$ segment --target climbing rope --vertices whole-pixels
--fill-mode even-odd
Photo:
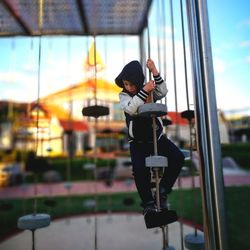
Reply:
[[[156,186],[156,200],[157,210],[160,211],[160,203],[159,184],[160,181],[159,176],[159,170],[160,169],[156,168],[154,170]],[[152,116],[152,120],[153,124],[152,128],[153,130],[153,137],[154,155],[157,156],[158,154],[157,142],[156,127],[156,117],[154,116]],[[168,239],[165,230],[166,227],[167,229],[167,226],[161,226],[162,232],[163,249],[166,247],[168,247]],[[151,54],[150,39],[150,34],[149,25],[147,22],[147,41],[148,57],[149,59]],[[148,70],[148,74],[149,82],[152,78],[152,76],[150,70]],[[153,91],[150,93],[151,97],[151,103],[153,103],[154,102],[153,97]]]

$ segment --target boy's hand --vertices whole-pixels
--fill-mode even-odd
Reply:
[[[155,89],[155,82],[152,80],[151,80],[145,84],[143,88],[145,91],[149,93]]]
[[[147,67],[154,76],[157,76],[159,73],[155,65],[153,60],[149,58],[146,63],[146,65]]]

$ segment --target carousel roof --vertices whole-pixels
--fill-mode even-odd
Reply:
[[[2,0],[0,3],[0,36],[29,36],[52,35],[114,35],[118,34],[133,35],[140,35],[147,24],[147,17],[152,0]]]

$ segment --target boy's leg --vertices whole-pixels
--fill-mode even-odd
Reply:
[[[154,201],[151,189],[151,175],[150,168],[146,167],[145,164],[145,158],[147,155],[148,149],[149,149],[148,145],[146,145],[142,143],[131,142],[130,144],[131,162],[132,160],[133,172],[134,178],[138,193],[142,201],[142,205],[144,208],[148,206],[154,206]]]
[[[184,156],[183,154],[177,146],[165,136],[162,136],[159,141],[158,143],[158,147],[159,155],[167,156],[168,160],[168,167],[165,168],[163,176],[161,179],[160,186],[160,192],[162,196],[169,194],[172,190],[172,188],[175,182],[179,175],[184,162]]]

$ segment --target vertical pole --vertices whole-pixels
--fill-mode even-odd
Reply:
[[[175,133],[175,141],[179,143],[180,141],[180,137],[179,118],[177,114],[178,114],[178,104],[177,89],[176,70],[176,60],[175,49],[175,40],[174,21],[173,4],[173,0],[170,0],[169,2],[170,4],[169,9],[170,7],[171,25],[171,30],[172,46],[172,50],[173,72],[174,90],[174,94],[176,118]]]
[[[156,167],[153,169],[155,173],[156,190],[155,195],[156,193],[156,200],[157,210],[159,213],[160,209],[160,190],[159,183],[160,185],[159,169],[160,168]],[[157,140],[156,127],[156,116],[154,115],[152,115],[152,122],[153,136],[154,154],[156,157],[158,154]],[[150,38],[149,24],[147,21],[147,33],[148,57],[149,59],[151,55]],[[163,250],[167,248],[166,247],[168,248],[168,238],[166,237],[165,228],[163,225],[161,228],[162,229],[163,241]],[[152,76],[150,70],[148,70],[148,79],[149,81],[152,80]],[[152,90],[150,94],[151,100],[151,102],[154,103],[153,91]],[[166,229],[167,231],[167,226]]]
[[[32,230],[32,250],[35,250],[35,230]]]
[[[191,58],[194,89],[196,120],[198,143],[198,149],[200,158],[201,174],[201,184],[203,203],[204,226],[205,238],[205,245],[207,250],[228,250],[224,208],[224,197],[222,167],[220,142],[215,91],[211,47],[206,0],[186,0],[188,23],[191,51]]]
[[[95,240],[94,238],[95,246],[95,250],[99,249],[98,248],[98,227],[97,214],[98,208],[97,189],[97,143],[97,127],[98,121],[97,117],[95,117],[95,121],[94,130],[95,137],[94,156],[94,160],[95,166],[94,171],[94,175],[95,185],[94,183],[95,191],[95,196],[94,194],[95,200],[95,214],[94,219],[95,225],[94,223],[95,233]],[[96,37],[94,34],[94,68],[95,86],[94,91],[95,101],[95,105],[97,105],[97,62],[96,43]]]
[[[139,54],[140,59],[140,63],[143,64],[143,61],[144,63],[146,59],[145,56],[145,52],[144,37],[144,33],[142,32],[139,37],[139,44],[140,56]]]
[[[95,202],[94,213],[94,236],[95,250],[99,249],[98,248],[98,220],[97,216],[98,208],[98,204],[97,181],[97,135],[98,119],[99,118],[95,117],[95,123],[94,128],[95,132],[95,138],[94,155],[94,167],[95,165],[94,172],[94,183],[95,181],[94,188],[94,198]]]
[[[96,37],[94,34],[94,82],[95,80],[94,95],[95,105],[97,105],[97,62],[96,47]]]
[[[156,118],[153,114],[152,118],[153,136],[154,151],[154,155],[158,155],[157,143],[156,126]],[[147,37],[148,53],[148,57],[149,59],[151,55],[150,41],[150,37],[149,26],[147,26]],[[149,81],[152,80],[152,76],[150,70],[148,70],[148,79]],[[153,91],[150,92],[151,101],[152,103],[154,102]]]

